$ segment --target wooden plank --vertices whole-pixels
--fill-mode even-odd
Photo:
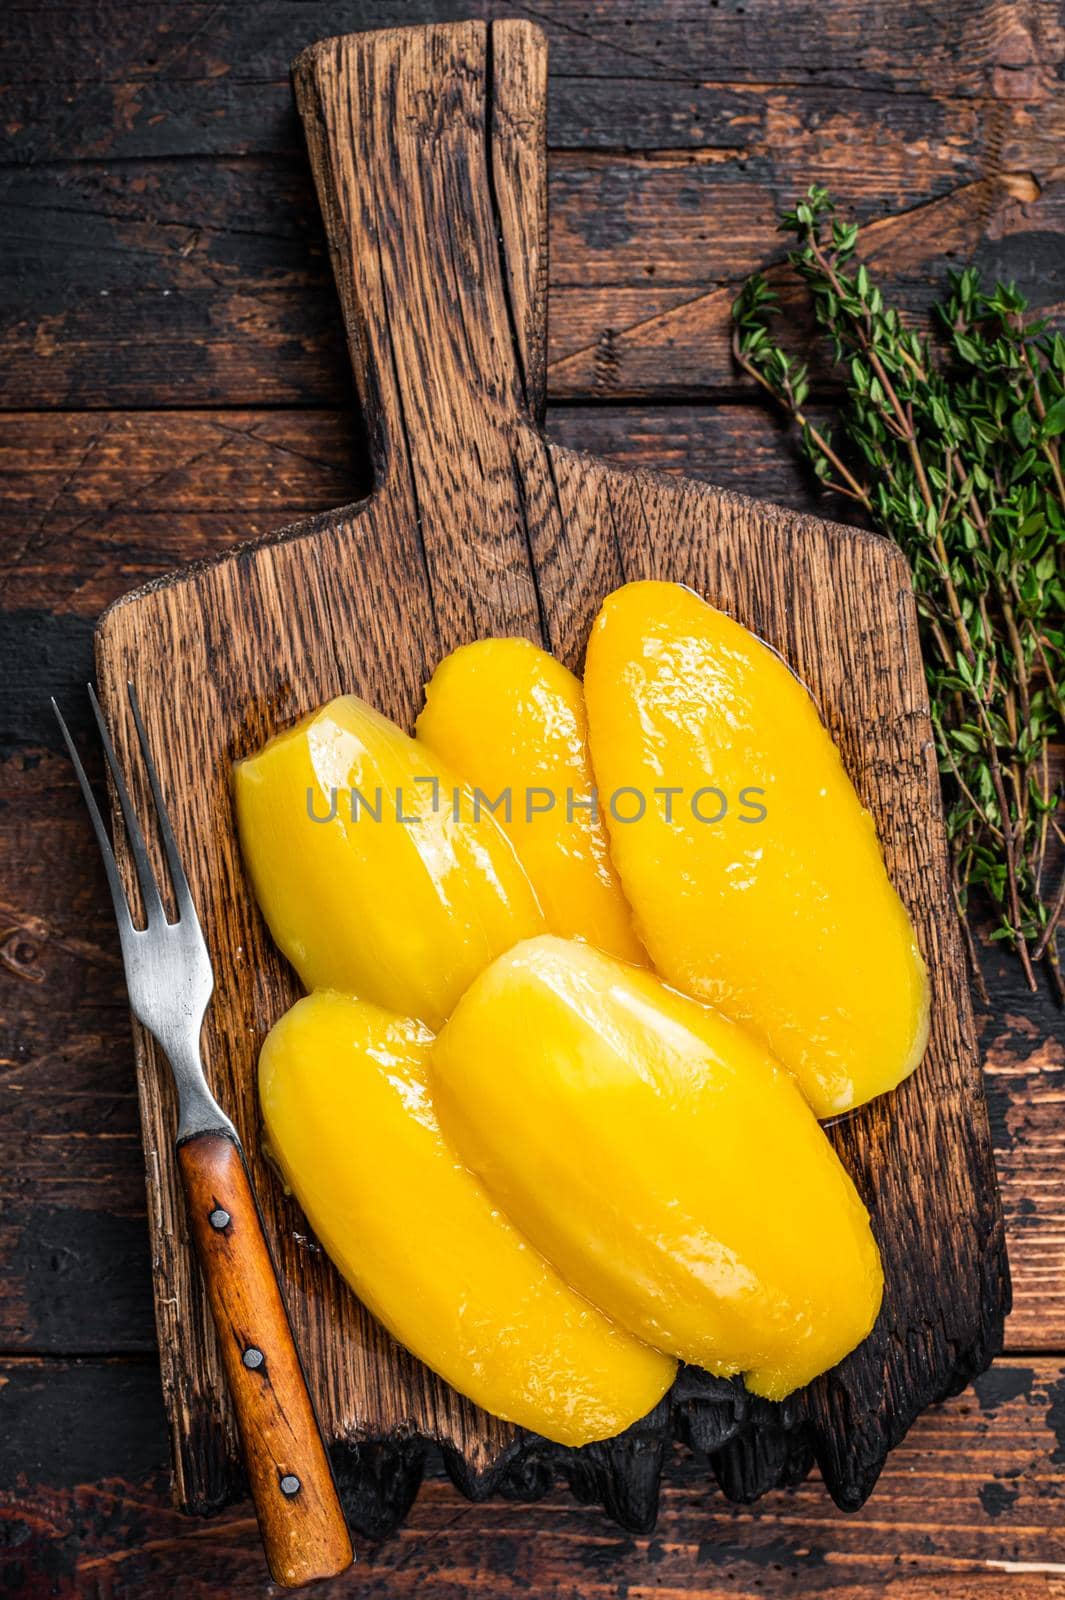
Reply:
[[[901,99],[872,91],[845,107],[826,91],[765,86],[727,97],[719,116],[721,143],[643,151],[562,150],[550,160],[551,290],[549,391],[554,398],[697,396],[744,390],[729,357],[728,307],[744,276],[783,254],[776,211],[811,181],[827,182],[848,214],[862,221],[879,218],[864,247],[889,297],[921,322],[948,263],[975,259],[989,275],[1011,276],[1040,305],[1060,310],[1065,301],[1060,239],[1065,230],[1065,192],[1059,155],[1065,124],[1065,94],[997,103],[993,117],[967,100]],[[0,172],[0,213],[11,270],[0,288],[0,404],[10,407],[299,404],[344,402],[350,391],[336,306],[306,165],[289,116],[287,149],[259,155],[37,163]],[[612,105],[617,128],[626,129],[628,82],[620,81]],[[810,331],[800,317],[795,337],[802,343]]]
[[[433,1465],[403,1528],[384,1542],[360,1540],[357,1568],[315,1594],[444,1600],[479,1595],[504,1600],[533,1595],[549,1600],[698,1595],[703,1600],[772,1594],[775,1600],[810,1600],[829,1591],[836,1600],[878,1600],[888,1588],[894,1600],[1058,1600],[1065,1555],[1065,1367],[1060,1360],[999,1362],[970,1392],[926,1413],[892,1457],[869,1504],[851,1517],[837,1512],[814,1479],[793,1491],[775,1491],[753,1508],[731,1506],[706,1483],[705,1468],[679,1450],[666,1469],[657,1527],[650,1536],[621,1536],[561,1486],[534,1506],[496,1500],[469,1506]],[[183,1600],[218,1600],[219,1595],[265,1596],[270,1592],[249,1504],[206,1522],[184,1518],[170,1505],[163,1466],[167,1444],[153,1364],[0,1362],[0,1428],[9,1447],[0,1466],[0,1572],[9,1593],[106,1594],[110,1600],[142,1600],[143,1595],[180,1593]],[[14,1482],[13,1461],[20,1463],[25,1477]]]
[[[144,1180],[128,1007],[105,881],[90,846],[82,807],[58,752],[19,744],[0,765],[0,975],[5,999],[0,1035],[0,1069],[6,1089],[0,1100],[0,1349],[84,1352],[155,1349]],[[80,704],[91,661],[90,630],[82,628],[82,658],[64,668],[63,700]],[[34,714],[40,718],[40,680]]]
[[[948,80],[925,92],[904,91],[874,76],[842,97],[837,86],[789,72],[788,61],[768,62],[752,83],[717,70],[713,52],[694,76],[648,77],[635,59],[611,72],[594,49],[571,72],[556,48],[552,55],[552,97],[548,112],[548,144],[553,151],[691,152],[695,159],[774,160],[795,174],[802,156],[856,169],[846,152],[846,134],[876,123],[884,141],[885,169],[867,168],[864,179],[875,193],[884,182],[905,191],[936,174],[949,175],[948,152],[953,147],[954,171],[962,177],[987,144],[987,102],[1009,102],[1007,121],[1054,100],[1053,70],[1062,57],[1048,41],[1039,77],[1025,77],[1004,91],[968,97]],[[199,42],[213,57],[216,71],[192,76],[187,58],[170,69],[145,64],[153,40],[132,9],[116,8],[89,39],[74,28],[54,43],[46,76],[24,50],[0,56],[8,134],[0,167],[53,163],[134,161],[289,154],[300,147],[293,116],[288,64],[294,52],[320,35],[303,23],[289,49],[281,32],[263,40],[270,58],[263,61],[245,39],[228,36],[218,7]],[[45,12],[9,10],[8,40],[39,27]],[[242,7],[235,17],[246,26],[253,16]],[[270,8],[263,5],[252,25],[258,28]],[[323,32],[337,20],[330,8]]]
[[[7,86],[9,137],[15,158],[225,149],[254,150],[292,120],[286,95],[288,64],[297,51],[320,36],[394,24],[451,20],[450,0],[343,0],[339,2],[275,0],[249,7],[232,0],[215,5],[199,0],[176,7],[159,0],[140,6],[110,3],[63,5],[18,0],[9,6],[0,76]],[[809,1],[770,0],[754,13],[740,3],[695,7],[680,0],[593,0],[574,18],[570,0],[539,0],[535,18],[547,31],[556,77],[580,84],[579,131],[597,111],[585,85],[625,81],[636,128],[641,126],[641,97],[656,143],[679,143],[672,119],[660,130],[668,89],[695,99],[709,87],[778,84],[917,95],[1040,99],[1052,95],[1064,45],[1055,0],[1028,0],[1018,5],[965,0],[943,12],[909,0],[874,18],[859,0],[836,0],[828,10]],[[524,16],[521,5],[471,0],[468,16]],[[553,112],[556,127],[568,108],[564,94]]]
[[[22,596],[28,604],[43,604],[45,591],[33,589],[63,556],[78,517],[97,525],[107,516],[231,516],[233,540],[248,538],[246,516],[297,517],[364,495],[371,484],[367,444],[355,411],[322,409],[207,410],[0,413],[0,474],[5,522],[3,558],[10,569],[33,557]],[[610,457],[620,464],[696,476],[739,490],[753,474],[761,495],[809,511],[816,504],[773,410],[761,404],[739,403],[714,407],[609,405],[552,406],[546,417],[551,436],[569,448]],[[71,560],[72,603],[76,605],[90,565],[101,565],[102,549]],[[174,565],[202,551],[179,523],[174,532]],[[160,529],[139,558],[145,563],[167,556]],[[103,575],[99,582],[121,584],[127,574]],[[30,551],[26,528],[39,524]],[[55,520],[64,522],[62,533],[52,531]]]
[[[0,541],[5,570],[4,602],[8,609],[49,610],[91,619],[122,592],[189,560],[199,559],[301,517],[362,496],[371,482],[366,443],[353,413],[299,411],[0,414]],[[614,458],[626,465],[682,471],[809,511],[815,504],[808,485],[789,459],[779,425],[762,406],[739,406],[698,413],[690,409],[553,408],[550,429],[561,443]]]

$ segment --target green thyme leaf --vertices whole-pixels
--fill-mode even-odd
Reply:
[[[887,304],[860,254],[859,226],[840,216],[825,188],[814,185],[779,224],[795,241],[788,258],[810,298],[815,324],[846,381],[832,425],[807,413],[809,378],[806,365],[787,354],[774,335],[780,301],[761,273],[748,280],[733,304],[733,349],[738,363],[795,422],[803,455],[820,485],[855,502],[855,511],[902,546],[912,569],[958,906],[971,917],[990,907],[995,923],[990,936],[1015,950],[1033,987],[1035,962],[1045,957],[1050,979],[1063,994],[1056,939],[1065,896],[1051,869],[1065,846],[1062,784],[1052,779],[1048,749],[1065,738],[1065,482],[1061,442],[1065,434],[1065,334],[1049,329],[1012,284],[985,289],[975,268],[949,272],[934,316],[944,342],[934,347]]]

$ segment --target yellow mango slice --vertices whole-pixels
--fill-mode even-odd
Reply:
[[[842,1164],[794,1081],[748,1033],[711,1010],[584,944],[548,935],[523,943],[485,969],[459,1004],[431,1050],[433,1096],[444,1132],[514,1223],[577,1290],[646,1342],[719,1375],[742,1374],[753,1393],[777,1400],[833,1365],[860,1342],[874,1324],[883,1290],[880,1262],[866,1212]]]
[[[490,814],[474,815],[471,791],[430,751],[355,696],[335,699],[234,767],[235,801],[241,844],[257,898],[276,942],[308,988],[338,988],[438,1028],[473,977],[496,955],[545,926],[536,897],[510,843]]]
[[[819,1117],[836,1115],[894,1087],[916,1068],[928,1041],[928,978],[908,915],[886,873],[874,826],[805,687],[765,643],[690,591],[671,583],[639,581],[608,597],[592,629],[584,677],[592,759],[601,794],[632,788],[647,801],[638,821],[619,821],[605,803],[612,855],[647,950],[664,981],[713,1005],[758,1034],[775,1056],[794,1073]],[[613,810],[634,817],[638,800],[627,794]]]
[[[484,1409],[562,1444],[577,1445],[614,1435],[650,1410],[671,1385],[676,1363],[628,1335],[574,1292],[505,1218],[444,1140],[434,1114],[427,1081],[430,1034],[422,1025],[336,993],[319,992],[298,1002],[272,1029],[260,1053],[259,1090],[269,1147],[323,1246],[359,1298],[404,1346]]]
[[[594,806],[594,784],[587,749],[583,694],[578,679],[551,655],[523,638],[486,639],[460,648],[440,662],[426,690],[426,705],[415,726],[418,738],[497,806],[493,812],[510,838],[539,898],[549,930],[567,937],[579,937],[624,960],[644,965],[647,959],[633,931],[631,914],[610,859],[605,830]]]

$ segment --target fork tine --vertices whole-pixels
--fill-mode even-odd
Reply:
[[[165,852],[179,917],[196,914],[189,887],[163,797],[156,767],[151,754],[135,688],[132,682],[127,682],[127,690],[156,812],[158,825]]]
[[[165,918],[160,895],[148,857],[145,841],[100,707],[94,689],[90,683],[88,691],[107,760],[119,799],[131,851],[133,856],[148,926],[157,917]]]
[[[75,771],[101,853],[120,933],[123,938],[134,931],[129,905],[117,868],[110,839],[94,795],[70,732],[54,697],[51,697],[51,704]]]

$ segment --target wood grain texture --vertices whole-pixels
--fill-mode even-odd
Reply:
[[[535,29],[512,23],[386,34],[319,45],[300,59],[296,77],[371,445],[374,489],[370,499],[137,595],[109,611],[97,636],[100,686],[112,706],[127,675],[135,680],[216,964],[218,995],[207,1032],[209,1070],[249,1149],[255,1152],[254,1055],[262,1034],[296,992],[246,895],[232,831],[227,768],[273,730],[342,688],[359,691],[408,726],[437,655],[478,634],[503,631],[542,637],[575,667],[598,599],[625,576],[660,575],[687,581],[766,636],[808,681],[879,829],[936,978],[934,1040],[920,1074],[885,1104],[866,1108],[833,1135],[873,1212],[889,1275],[885,1311],[871,1340],[834,1373],[784,1408],[752,1407],[735,1387],[688,1374],[671,1404],[619,1441],[570,1457],[481,1415],[394,1347],[342,1287],[259,1162],[254,1167],[319,1415],[337,1443],[419,1436],[441,1443],[448,1468],[466,1493],[536,1494],[559,1468],[632,1528],[650,1525],[671,1427],[708,1454],[729,1495],[744,1500],[803,1475],[815,1459],[840,1504],[858,1505],[916,1412],[984,1367],[999,1343],[1008,1290],[986,1115],[957,935],[947,904],[938,794],[912,600],[898,553],[879,539],[644,470],[626,474],[545,439],[535,426],[542,225],[543,43]],[[219,1361],[189,1267],[168,1153],[169,1089],[143,1038],[138,1045],[152,1231],[158,1256],[157,1314],[181,1500],[200,1507],[224,1501],[238,1479],[232,1427],[218,1416]],[[387,1450],[367,1475],[383,1523],[421,1469]],[[199,1357],[188,1363],[178,1350],[191,1329]]]
[[[931,10],[919,0],[897,0],[890,18],[872,23],[863,0],[833,0],[829,9],[799,0],[767,0],[755,14],[742,1],[699,8],[655,0],[584,0],[575,19],[571,0],[538,0],[535,13],[549,43],[562,95],[551,107],[551,131],[573,142],[623,145],[677,143],[687,122],[702,130],[707,115],[699,91],[777,84],[851,92],[887,91],[915,97],[924,94],[970,100],[1044,98],[1052,92],[1065,37],[1055,0],[961,0],[946,13]],[[65,7],[56,0],[34,5],[18,0],[10,6],[0,65],[11,90],[10,159],[21,161],[66,155],[160,155],[197,139],[200,152],[250,153],[266,147],[292,118],[287,92],[289,62],[311,37],[396,25],[453,21],[451,0],[307,0],[297,9],[269,0],[249,9],[238,0],[190,0],[176,11],[163,0],[110,8],[105,29],[95,8],[75,8],[60,26]],[[654,119],[652,139],[639,121],[634,136],[602,107],[603,86],[620,79],[646,90],[635,109]],[[469,0],[468,15],[482,20],[526,17],[527,9],[509,0]],[[83,95],[41,117],[43,81],[79,84]],[[51,79],[43,73],[45,41]]]
[[[360,1563],[345,1577],[315,1590],[315,1595],[380,1600],[626,1600],[696,1596],[701,1600],[821,1600],[1020,1600],[1060,1600],[1065,1543],[1065,1367],[1060,1359],[1001,1361],[966,1394],[926,1411],[887,1463],[875,1496],[861,1512],[845,1515],[834,1508],[814,1479],[791,1491],[772,1491],[753,1507],[732,1506],[707,1480],[706,1464],[678,1446],[667,1457],[658,1525],[651,1536],[622,1534],[560,1484],[535,1505],[500,1498],[465,1504],[434,1461],[403,1527],[388,1541],[360,1542]],[[30,1478],[19,1485],[0,1467],[0,1586],[13,1595],[124,1600],[174,1594],[185,1600],[268,1600],[277,1593],[263,1570],[254,1518],[246,1502],[206,1522],[184,1517],[171,1506],[163,1463],[165,1434],[152,1363],[0,1361],[0,1429]]]
[[[849,216],[875,224],[864,246],[889,298],[923,321],[950,254],[1017,281],[1042,306],[1065,305],[1065,190],[1060,155],[1065,129],[1065,36],[1054,0],[973,0],[932,17],[922,0],[894,3],[889,25],[864,26],[855,0],[769,0],[756,24],[741,5],[681,6],[677,0],[605,1],[567,23],[567,0],[537,7],[554,49],[550,116],[552,267],[549,385],[554,398],[715,396],[738,388],[728,349],[728,307],[744,274],[784,254],[775,215],[812,181],[827,183]],[[316,206],[287,78],[290,55],[314,34],[396,21],[396,7],[377,0],[239,3],[123,6],[103,2],[58,27],[52,6],[8,7],[4,105],[7,158],[0,166],[0,213],[9,272],[0,285],[0,401],[7,406],[346,403],[349,390]],[[444,0],[401,7],[408,21],[447,19]],[[509,4],[473,9],[517,15]]]
[[[271,1577],[280,1584],[293,1588],[341,1573],[352,1563],[352,1547],[294,1342],[242,1153],[228,1135],[201,1132],[183,1140],[177,1147],[177,1163],[185,1189],[190,1227],[210,1307],[241,1442],[243,1459]]]
[[[883,124],[894,122],[894,104],[868,107],[869,121],[840,120],[829,155],[820,150],[832,112],[825,105],[768,117],[755,149],[723,152],[560,152],[550,168],[552,272],[548,380],[552,398],[679,398],[755,392],[735,371],[729,351],[729,307],[746,274],[784,256],[776,211],[812,179],[827,182],[847,214],[871,225],[861,251],[891,301],[923,329],[942,280],[942,259],[973,260],[989,275],[1014,278],[1035,304],[1060,313],[1065,293],[1058,238],[1065,229],[1065,191],[1057,156],[1065,126],[1064,101],[1027,107],[1006,170],[1000,143],[986,144],[987,122],[977,115],[978,144],[959,169],[958,146],[966,136],[951,126],[897,135],[896,160],[910,181],[891,183],[884,174]],[[0,287],[0,330],[7,356],[0,378],[0,401],[5,407],[346,404],[350,386],[305,156],[293,150],[286,156],[86,162],[0,171],[0,208],[11,275]],[[816,382],[827,382],[808,318],[792,287],[785,285],[792,343],[813,356]],[[812,130],[788,171],[778,151],[793,148],[792,127],[808,121]],[[931,139],[935,159],[909,154]],[[619,89],[614,113],[624,119],[626,99]],[[1037,134],[1047,120],[1056,131],[1048,140]]]

